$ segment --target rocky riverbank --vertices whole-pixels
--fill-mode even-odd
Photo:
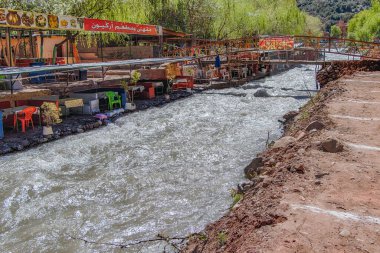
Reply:
[[[338,79],[346,75],[350,75],[356,72],[361,71],[371,72],[372,71],[380,71],[380,61],[375,61],[366,60],[364,61],[340,61],[332,62],[332,64],[327,66],[318,72],[317,76],[317,80],[322,87],[328,83]]]
[[[368,73],[360,73],[356,76],[351,76],[346,81],[342,79],[334,82],[325,82],[321,91],[306,105],[297,112],[291,112],[284,116],[285,124],[285,136],[277,141],[266,151],[258,155],[244,171],[249,181],[238,186],[234,198],[236,203],[226,215],[214,223],[207,226],[203,232],[192,237],[183,252],[229,252],[233,253],[242,252],[378,252],[380,248],[380,233],[376,228],[380,223],[380,206],[379,187],[380,171],[378,154],[380,147],[376,146],[380,141],[373,131],[380,129],[379,121],[375,118],[380,102],[380,73],[375,73],[367,80]],[[335,63],[317,75],[324,80],[327,72],[336,74],[326,80],[334,80],[346,73],[353,73],[358,70],[376,70],[380,63],[367,61],[354,63]],[[336,69],[344,72],[337,74]]]
[[[46,137],[42,135],[42,127],[35,127],[35,130],[29,130],[25,133],[14,133],[7,132],[6,137],[0,141],[0,155],[4,155],[15,152],[23,151],[40,145],[46,143],[61,139],[67,136],[84,133],[105,126],[123,116],[136,112],[148,109],[154,107],[160,107],[172,102],[191,96],[192,93],[184,91],[178,91],[170,95],[170,100],[166,100],[164,96],[159,96],[154,99],[146,100],[135,100],[136,110],[132,112],[126,112],[114,115],[113,117],[103,121],[101,121],[94,117],[90,116],[70,116],[68,119],[64,119],[63,123],[53,126],[54,135]]]

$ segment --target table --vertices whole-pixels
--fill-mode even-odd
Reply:
[[[134,86],[128,86],[128,91],[131,92],[131,101],[127,101],[130,103],[133,103],[134,99],[134,96],[136,91],[143,92],[145,88],[144,86],[140,85],[136,85]]]
[[[59,108],[59,96],[57,95],[49,95],[51,96],[47,96],[33,97],[29,99],[28,99],[27,103],[32,106],[40,107],[44,102],[50,102],[56,104],[57,108]]]
[[[72,108],[82,107],[82,115],[83,113],[84,102],[83,99],[79,98],[67,98],[63,99],[59,99],[59,105],[65,108],[65,114],[67,119],[67,109],[68,111],[71,107]]]
[[[31,106],[20,106],[18,107],[8,108],[0,110],[2,111],[2,117],[6,118],[10,115],[15,115],[16,125],[16,129],[18,129],[18,122],[17,117],[18,113]],[[39,124],[41,127],[41,118],[40,107],[32,106],[37,108],[36,112],[33,114],[38,114],[39,116]]]
[[[131,91],[136,91],[140,90],[141,93],[143,91],[145,87],[141,85],[136,85],[138,86],[128,86],[128,90]]]
[[[2,109],[3,115],[3,117],[7,118],[9,115],[18,114],[16,113],[20,112],[30,106],[18,106],[20,107],[16,107],[10,108]]]

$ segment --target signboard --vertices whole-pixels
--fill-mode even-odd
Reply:
[[[160,33],[159,27],[152,25],[144,25],[132,23],[104,20],[85,18],[84,21],[84,31],[102,32],[106,32],[123,33],[128,34],[143,35],[158,36]]]
[[[49,30],[73,30],[78,31],[83,30],[83,18],[79,18],[70,16],[65,16],[46,14],[25,11],[9,10],[11,9],[0,8],[0,26],[10,27],[15,28],[32,29]]]
[[[259,43],[259,48],[262,50],[290,50],[294,48],[294,38],[292,37],[268,37],[266,38],[260,38]]]
[[[154,36],[162,35],[162,27],[151,25],[145,25],[132,23],[104,20],[85,18],[79,18],[70,16],[46,14],[38,13],[34,12],[13,10],[4,8],[0,8],[0,27],[6,27],[26,29],[47,30],[69,30],[78,31],[107,32]]]

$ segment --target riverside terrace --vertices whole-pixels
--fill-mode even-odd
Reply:
[[[0,69],[0,77],[5,77],[3,84],[9,90],[0,92],[0,111],[2,120],[0,130],[0,155],[25,149],[42,143],[69,135],[79,133],[102,126],[124,114],[136,110],[142,110],[154,106],[161,106],[169,102],[191,95],[195,80],[201,83],[195,87],[202,89],[216,89],[240,86],[249,81],[262,78],[272,73],[280,72],[288,68],[277,65],[271,68],[266,67],[259,71],[257,64],[244,66],[247,70],[244,74],[239,67],[235,73],[231,64],[223,64],[219,71],[208,64],[203,68],[194,63],[195,58],[185,57],[183,58],[153,58],[149,59],[51,66],[40,66],[20,68],[6,68]],[[53,103],[61,110],[63,123],[54,126],[54,131],[46,136],[42,134],[44,120],[40,108],[45,102]],[[26,128],[25,133],[15,131],[24,124],[23,110],[31,106],[36,107],[35,113],[31,116],[35,128]],[[134,85],[128,85],[128,93],[121,81],[129,81],[132,72],[137,69],[141,74],[140,81]],[[230,75],[222,75],[222,70],[230,68]],[[170,86],[168,79],[172,79]]]
[[[171,64],[176,65],[192,59],[188,58],[179,58],[175,59],[161,58],[151,59],[85,64],[15,68],[6,68],[0,69],[0,75],[3,79],[2,85],[9,90],[0,91],[0,155],[16,151],[20,151],[68,135],[80,133],[108,124],[122,115],[156,106],[162,106],[168,103],[192,95],[193,78],[176,76],[172,84],[168,87],[165,64]],[[60,108],[62,123],[54,125],[52,134],[44,136],[42,131],[45,120],[40,108],[45,102],[50,102]],[[141,78],[136,84],[123,87],[121,80],[129,81],[131,70],[139,67],[149,68],[139,70],[142,74]],[[102,77],[95,78],[87,78],[87,74],[101,70]],[[35,108],[28,122],[25,110],[31,107]],[[107,71],[111,73],[110,68],[119,68],[116,75],[106,76]],[[64,81],[56,79],[66,77]],[[175,80],[182,82],[177,84]]]

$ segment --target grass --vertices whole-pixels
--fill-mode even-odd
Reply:
[[[321,98],[321,95],[318,93],[317,95],[310,99],[310,101],[301,109],[300,114],[300,120],[306,120],[310,119],[311,115],[310,114],[311,109],[314,107]]]
[[[243,199],[244,195],[240,193],[237,192],[237,190],[233,189],[231,191],[231,197],[233,198],[233,202],[231,206],[231,208],[232,208]]]
[[[220,246],[222,247],[223,246],[227,243],[228,239],[228,237],[225,231],[221,231],[220,233],[219,231],[217,238],[218,236],[218,241]]]
[[[208,239],[207,235],[203,233],[200,233],[198,236],[199,240],[203,241],[207,241]]]

